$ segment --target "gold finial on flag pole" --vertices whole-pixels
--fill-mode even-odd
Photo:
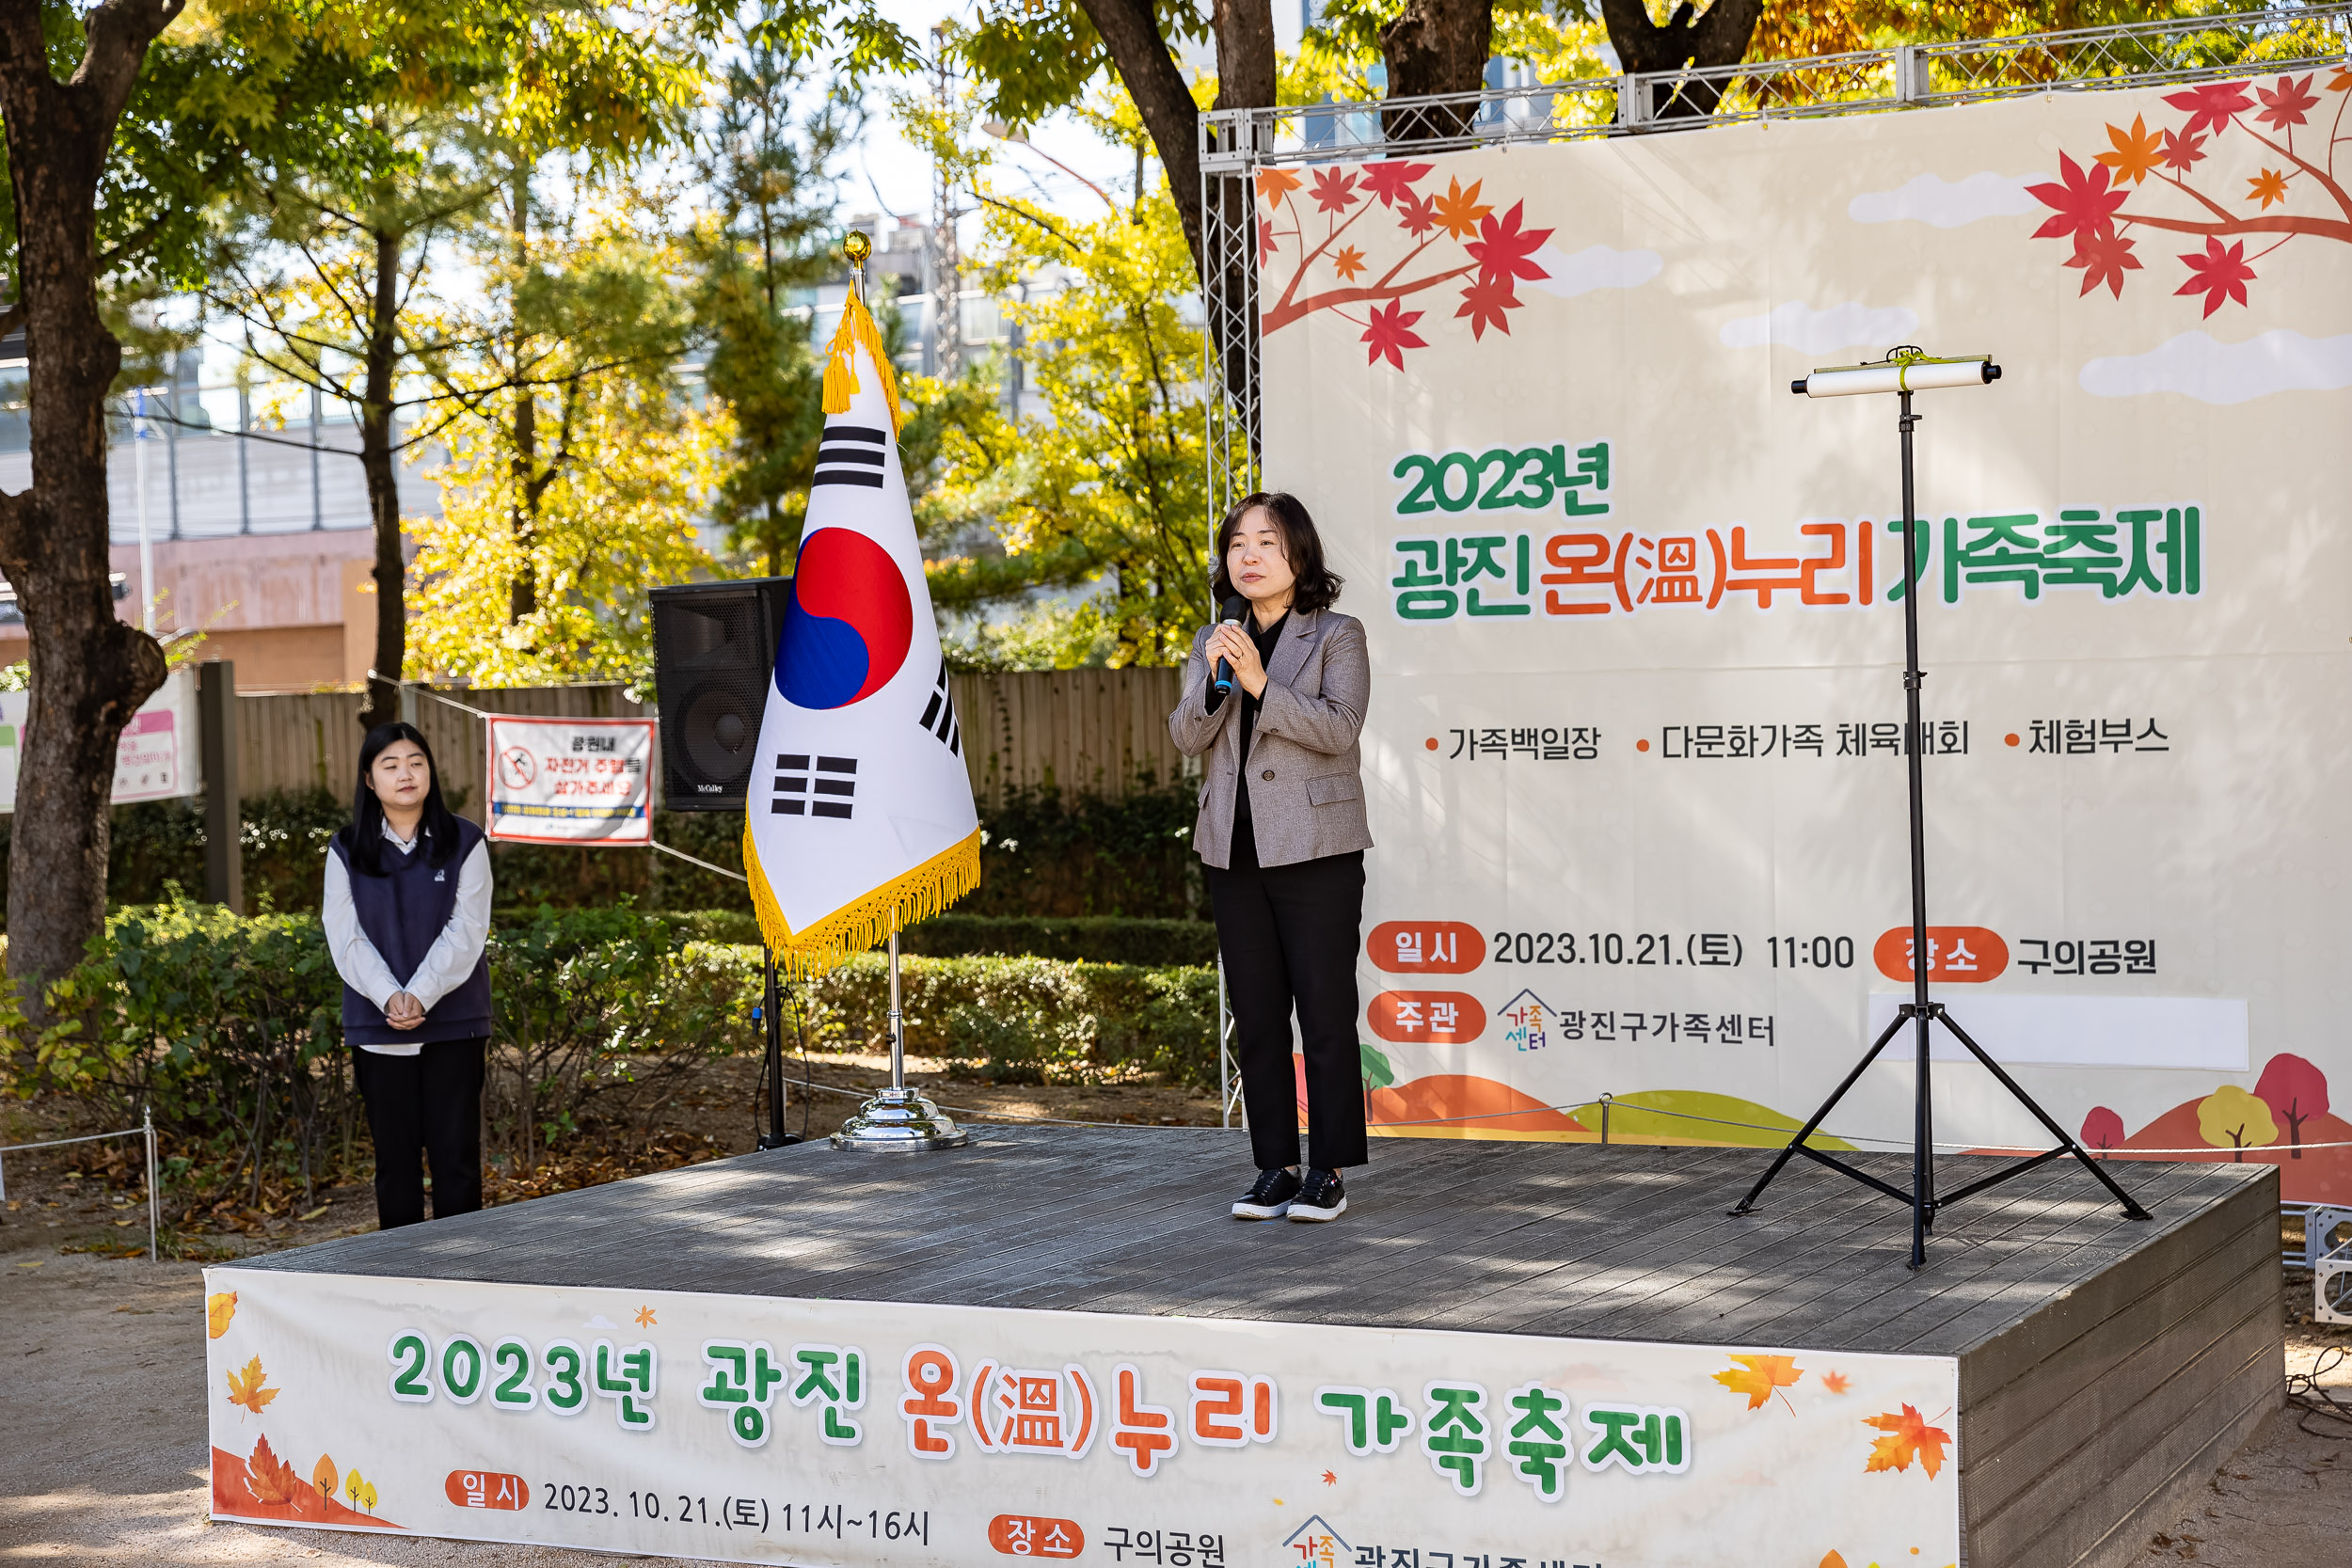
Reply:
[[[854,346],[863,342],[881,378],[891,416],[893,435],[903,423],[903,413],[884,339],[866,302],[866,263],[873,249],[872,239],[861,230],[850,230],[844,239],[842,248],[853,270],[850,293],[844,303],[840,323],[830,347],[823,384],[823,410],[828,414],[846,413],[859,384],[854,360]]]
[[[872,240],[864,231],[852,230],[846,237],[843,244],[843,249],[853,269],[852,288],[862,302],[866,291],[866,264],[872,248]]]

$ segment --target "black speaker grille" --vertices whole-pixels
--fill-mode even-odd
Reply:
[[[665,806],[666,810],[742,811],[757,754],[757,736],[791,579],[764,578],[659,588],[651,594]]]

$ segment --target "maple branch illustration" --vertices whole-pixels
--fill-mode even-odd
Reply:
[[[2233,118],[2233,122],[2258,142],[2279,153],[2319,182],[2331,195],[2348,221],[2352,221],[2352,198],[2328,172],[2308,162],[2293,151],[2290,146],[2283,146]]]
[[[1357,204],[1356,209],[1344,221],[1336,225],[1326,238],[1311,250],[1303,254],[1292,277],[1276,308],[1277,312],[1291,304],[1310,267],[1329,248],[1333,242],[1369,210],[1371,202],[1365,201]],[[1292,209],[1295,230],[1304,245],[1303,221],[1296,214],[1294,198],[1286,194],[1283,199],[1285,206]]]
[[[1352,304],[1402,298],[1477,271],[1475,263],[1467,263],[1452,270],[1396,286],[1371,285],[1332,290],[1267,312],[1262,319],[1261,333],[1270,333],[1315,310]]]

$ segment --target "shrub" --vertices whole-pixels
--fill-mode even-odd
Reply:
[[[1216,928],[1205,921],[1096,917],[1055,918],[977,915],[951,911],[924,921],[901,935],[902,954],[939,958],[984,955],[1019,956],[1152,966],[1216,964]],[[749,909],[714,909],[670,915],[673,924],[697,940],[751,944],[760,942],[756,919]]]

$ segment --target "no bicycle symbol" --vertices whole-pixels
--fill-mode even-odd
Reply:
[[[522,746],[512,746],[501,752],[498,759],[498,767],[501,783],[510,789],[519,790],[527,788],[534,783],[537,772],[536,763],[529,748]]]

